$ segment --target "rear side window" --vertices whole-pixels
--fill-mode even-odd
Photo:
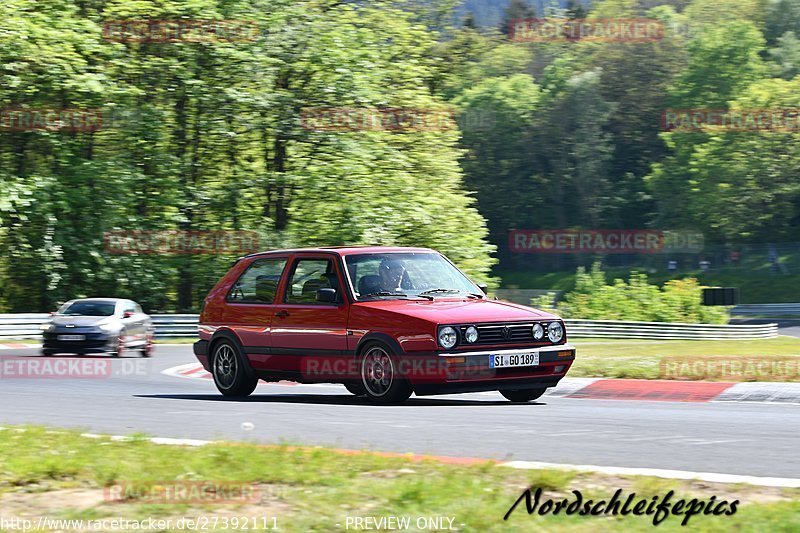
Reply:
[[[229,292],[227,300],[233,302],[262,303],[273,303],[275,299],[279,282],[286,263],[286,259],[261,259],[253,262],[234,284]]]

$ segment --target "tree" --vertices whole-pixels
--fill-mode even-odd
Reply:
[[[499,28],[501,33],[505,35],[509,34],[511,26],[516,21],[535,17],[535,11],[533,7],[529,5],[526,0],[510,0],[510,1],[504,11],[503,20]]]
[[[680,109],[727,109],[729,101],[736,99],[753,83],[766,74],[766,68],[760,56],[765,43],[760,33],[750,22],[737,20],[730,23],[707,29],[688,43],[690,58],[686,68],[677,78],[670,92],[669,107]],[[657,214],[653,222],[658,227],[689,228],[696,229],[696,219],[693,211],[687,209],[698,189],[704,186],[698,182],[693,163],[699,155],[695,153],[708,138],[708,134],[701,132],[684,132],[677,131],[661,134],[671,153],[663,162],[656,162],[646,181],[657,202]]]

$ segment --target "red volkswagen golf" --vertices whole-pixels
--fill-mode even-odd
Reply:
[[[352,393],[382,403],[403,402],[413,393],[420,395],[497,390],[512,402],[526,402],[539,398],[548,387],[554,387],[570,368],[575,356],[574,347],[566,343],[564,324],[557,316],[523,306],[487,299],[485,292],[441,254],[424,248],[341,247],[275,251],[253,254],[239,260],[206,297],[200,319],[199,340],[193,347],[197,358],[212,375],[219,392],[227,396],[246,396],[253,392],[259,379],[266,381],[290,380],[305,383],[327,382],[342,383]]]

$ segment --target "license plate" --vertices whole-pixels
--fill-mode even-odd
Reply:
[[[58,335],[56,340],[63,341],[81,341],[85,340],[85,335]]]
[[[489,367],[494,368],[518,367],[529,366],[539,366],[539,352],[531,352],[533,353],[509,354],[489,355]]]

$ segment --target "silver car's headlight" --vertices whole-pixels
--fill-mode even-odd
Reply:
[[[53,323],[43,323],[45,324],[41,324],[41,330],[44,332],[49,332],[53,331],[55,327]]]
[[[453,348],[457,344],[458,334],[455,328],[450,326],[446,326],[439,329],[438,336],[439,343],[443,348],[448,349]]]
[[[564,332],[563,327],[560,322],[556,321],[550,323],[548,327],[548,338],[552,343],[556,343],[561,341],[563,337]]]

